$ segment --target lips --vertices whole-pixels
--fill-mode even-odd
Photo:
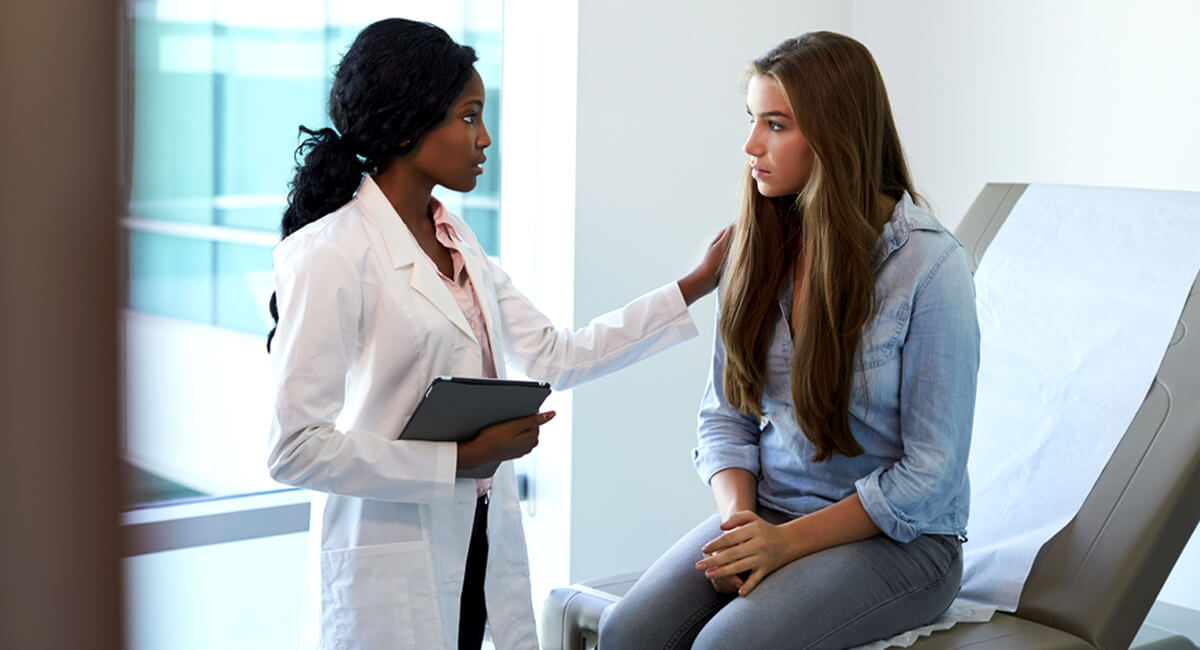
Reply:
[[[752,175],[756,178],[763,178],[768,176],[772,173],[770,171],[757,167],[752,167]]]

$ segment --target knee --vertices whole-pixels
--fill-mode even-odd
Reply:
[[[691,645],[691,650],[727,650],[731,648],[747,648],[747,635],[745,631],[740,634],[730,634],[731,630],[717,624],[710,624],[701,629]]]
[[[644,637],[645,627],[649,622],[640,614],[645,611],[630,605],[629,599],[622,599],[607,608],[600,621],[599,637],[597,650],[623,650],[637,647],[637,640]]]

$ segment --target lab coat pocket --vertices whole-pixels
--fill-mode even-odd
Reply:
[[[424,540],[327,551],[322,553],[322,648],[341,650],[367,650],[430,647],[430,642],[440,638],[441,630],[433,587],[434,582],[427,544]]]

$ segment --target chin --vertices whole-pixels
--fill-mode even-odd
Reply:
[[[756,184],[758,192],[763,196],[769,198],[775,198],[784,194],[784,193],[775,190],[765,183],[757,180]]]
[[[782,187],[778,184],[773,184],[769,185],[762,182],[757,182],[757,188],[760,194],[767,198],[776,198],[800,194],[803,190],[806,184],[801,184],[797,187],[786,186]]]
[[[477,179],[473,177],[469,180],[467,180],[457,183],[444,185],[446,188],[456,192],[465,193],[472,191],[477,185]]]

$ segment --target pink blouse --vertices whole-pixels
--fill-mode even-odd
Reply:
[[[497,377],[490,341],[487,332],[487,327],[473,283],[467,271],[459,244],[460,240],[448,216],[448,212],[438,200],[431,197],[436,239],[450,252],[453,277],[448,277],[438,269],[438,274],[454,298],[467,320],[476,339],[480,343],[482,363],[480,376],[492,378]],[[492,484],[492,478],[476,479],[476,487],[477,497],[487,493]],[[438,266],[426,255],[436,270]]]

